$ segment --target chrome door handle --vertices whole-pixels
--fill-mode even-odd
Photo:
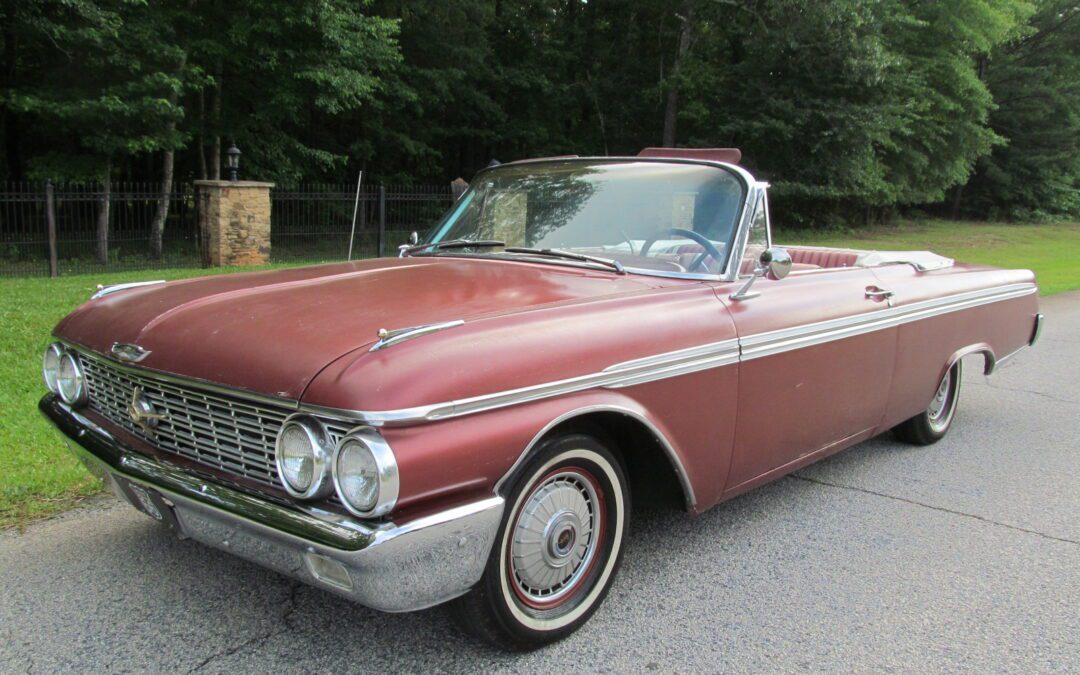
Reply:
[[[871,288],[867,288],[865,291],[865,297],[870,298],[882,298],[886,299],[890,298],[894,296],[894,292],[887,290],[879,289],[875,290]]]

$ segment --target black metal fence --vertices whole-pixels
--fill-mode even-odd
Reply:
[[[196,195],[191,185],[173,185],[169,192],[169,211],[162,230],[160,255],[151,250],[152,235],[151,228],[161,197],[160,185],[144,183],[115,183],[107,190],[101,185],[34,183],[0,183],[0,276],[33,276],[54,274],[76,274],[104,270],[118,271],[136,269],[198,265],[199,258]],[[107,227],[99,233],[99,223],[107,206]]]
[[[318,184],[274,188],[271,193],[271,258],[276,261],[324,261],[341,260],[348,256],[351,237],[353,259],[394,254],[398,245],[406,242],[410,233],[415,230],[422,232],[432,225],[453,202],[451,186],[366,186],[357,191],[356,186]],[[354,212],[356,225],[352,236]]]
[[[107,191],[101,185],[30,183],[0,183],[0,277],[59,275],[169,267],[198,267],[201,263],[198,218],[200,199],[192,184],[177,184],[170,189],[168,216],[161,233],[160,255],[155,250],[152,224],[160,202],[160,185],[147,183],[114,183]],[[318,262],[344,260],[348,256],[354,215],[356,224],[352,245],[353,259],[395,254],[396,246],[407,241],[410,231],[426,231],[453,202],[452,186],[364,186],[357,195],[356,185],[311,184],[274,188],[271,192],[271,260],[275,262]],[[107,227],[101,228],[104,205],[108,204]]]

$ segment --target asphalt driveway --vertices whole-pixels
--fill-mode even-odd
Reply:
[[[383,670],[666,671],[925,670],[1078,672],[1080,666],[1080,356],[1080,293],[1045,300],[1048,322],[1042,341],[987,380],[972,361],[966,373],[959,416],[948,438],[930,449],[901,445],[887,436],[870,441],[694,518],[664,509],[636,513],[624,566],[606,603],[583,630],[560,644],[530,654],[503,654],[461,637],[443,609],[391,616],[372,612],[188,541],[174,540],[152,520],[108,498],[20,533],[0,533],[0,672],[79,670],[110,671],[374,671]]]

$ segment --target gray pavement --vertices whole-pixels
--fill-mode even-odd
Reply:
[[[1044,300],[1048,323],[1041,344],[1020,354],[988,380],[972,360],[966,372],[959,415],[948,438],[930,449],[905,446],[887,436],[875,439],[693,518],[674,510],[650,509],[635,514],[632,537],[621,572],[605,605],[580,632],[560,644],[529,654],[503,654],[460,636],[442,608],[398,616],[373,612],[191,542],[174,540],[151,520],[108,498],[20,533],[0,533],[0,672],[111,671],[544,671],[911,671],[1080,672],[1080,371],[1080,293]]]

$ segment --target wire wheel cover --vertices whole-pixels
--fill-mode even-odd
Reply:
[[[509,556],[511,583],[518,598],[529,607],[548,609],[560,605],[572,596],[581,585],[596,556],[603,528],[604,509],[592,476],[582,469],[565,467],[557,470],[540,481],[523,504],[514,523]]]

